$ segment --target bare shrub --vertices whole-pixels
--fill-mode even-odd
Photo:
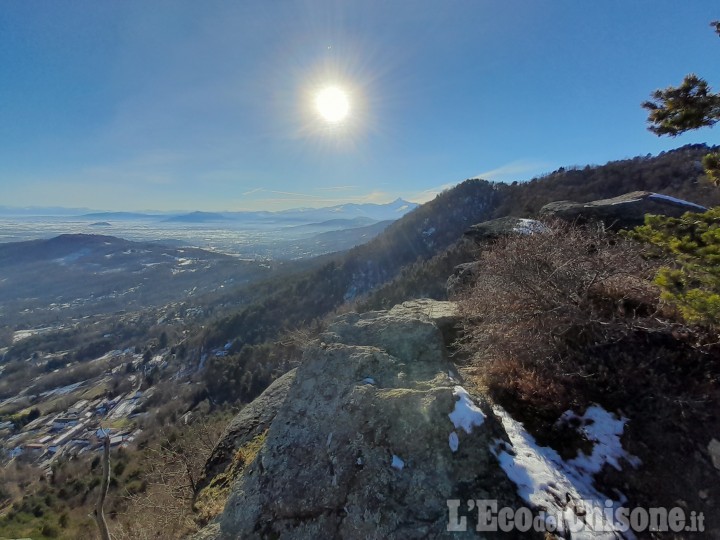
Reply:
[[[180,538],[197,530],[196,516],[192,507],[199,480],[203,472],[205,463],[218,441],[227,420],[223,415],[206,417],[199,411],[186,424],[160,428],[158,436],[145,448],[142,463],[143,471],[141,488],[126,489],[126,509],[119,517],[112,537],[120,539]]]
[[[498,398],[508,397],[539,410],[562,410],[587,399],[578,382],[601,374],[608,366],[591,355],[609,344],[619,343],[639,328],[657,327],[663,324],[654,317],[659,293],[650,282],[658,263],[644,260],[636,246],[624,239],[608,233],[598,226],[582,228],[556,222],[548,225],[544,233],[503,238],[481,254],[477,280],[458,300],[465,324],[459,349],[469,355],[472,367],[479,381]]]

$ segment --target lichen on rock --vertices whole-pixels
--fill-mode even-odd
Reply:
[[[389,311],[342,315],[332,323],[320,341],[308,347],[287,396],[270,426],[263,448],[235,484],[225,510],[211,529],[203,530],[204,538],[384,538],[455,537],[459,533],[448,533],[448,499],[488,498],[498,500],[501,506],[521,506],[515,487],[507,478],[490,449],[503,434],[487,403],[473,399],[472,407],[487,414],[487,421],[466,430],[456,430],[450,417],[458,401],[457,382],[448,377],[449,364],[441,328],[456,320],[453,304],[425,301],[406,303]],[[459,444],[454,452],[447,441],[455,431]],[[477,535],[470,515],[467,536]]]

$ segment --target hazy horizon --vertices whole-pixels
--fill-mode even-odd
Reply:
[[[318,210],[340,206],[366,204],[380,206],[389,205],[398,201],[414,204],[422,204],[415,201],[410,201],[401,197],[397,197],[391,201],[376,203],[366,203],[350,201],[331,205],[301,206],[275,210],[267,210],[262,208],[250,209],[230,209],[208,210],[200,208],[184,208],[163,210],[150,208],[138,208],[114,210],[84,207],[73,207],[54,205],[47,206],[43,205],[16,206],[10,205],[0,205],[0,216],[6,211],[31,211],[35,210],[42,211],[62,211],[57,217],[66,216],[71,217],[86,214],[115,214],[150,214],[168,215],[188,213],[211,213],[215,214],[264,212],[277,213],[306,210]],[[52,217],[56,214],[37,214],[38,217]]]

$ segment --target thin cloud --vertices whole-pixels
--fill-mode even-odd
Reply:
[[[275,205],[278,203],[300,203],[305,204],[310,203],[314,205],[338,205],[348,203],[373,203],[380,204],[387,203],[396,198],[393,194],[382,191],[373,191],[368,193],[349,196],[334,197],[315,195],[308,193],[303,193],[263,189],[265,188],[257,188],[242,194],[247,195],[263,194],[262,198],[253,198],[253,204],[259,203]]]
[[[320,191],[344,191],[349,190],[356,189],[360,186],[352,185],[348,185],[346,186],[335,186],[331,187],[315,188],[315,190]]]
[[[548,164],[544,162],[540,162],[524,161],[520,160],[511,162],[496,168],[478,174],[472,177],[474,179],[480,179],[503,182],[510,180],[525,180],[529,175],[531,176],[549,168]]]
[[[291,192],[275,190],[267,190],[268,193],[276,194],[281,195],[285,195],[304,198],[306,199],[323,200],[323,197],[306,193]]]
[[[412,195],[408,196],[408,200],[418,203],[422,204],[429,201],[433,199],[440,193],[455,186],[457,183],[447,183],[424,190],[416,193]]]
[[[289,196],[291,196],[294,198],[288,200],[303,200],[308,199],[323,200],[323,197],[307,193],[290,192],[286,191],[275,190],[271,190],[263,188],[256,188],[249,191],[241,193],[244,196],[252,195],[257,193],[270,194]],[[273,198],[271,199],[261,199],[264,200],[279,200],[279,198]]]

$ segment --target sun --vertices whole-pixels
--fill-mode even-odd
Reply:
[[[327,86],[321,90],[316,94],[314,102],[317,111],[326,122],[334,124],[341,122],[347,118],[350,112],[350,101],[347,93],[339,87],[335,86]]]

